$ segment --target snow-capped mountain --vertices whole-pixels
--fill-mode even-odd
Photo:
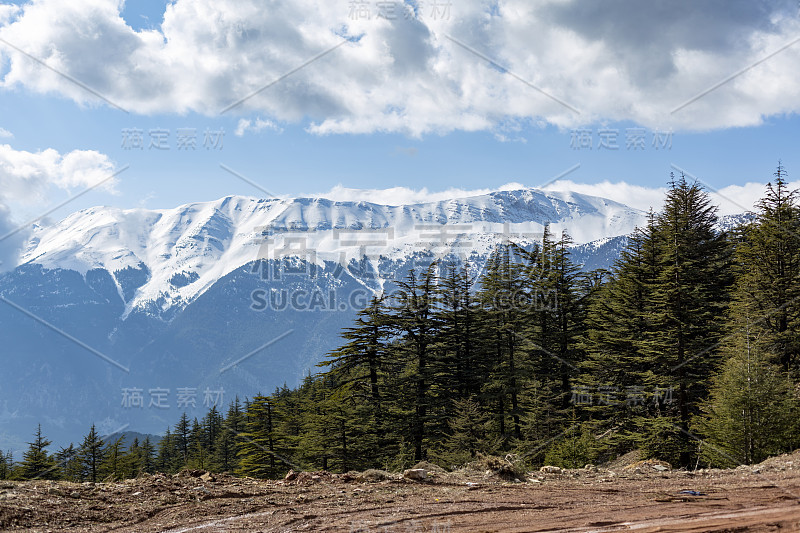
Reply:
[[[101,207],[78,211],[53,226],[36,229],[21,264],[76,271],[83,275],[94,269],[108,270],[125,305],[124,316],[136,309],[152,309],[155,301],[165,316],[174,316],[175,309],[183,309],[224,276],[255,259],[274,259],[292,255],[322,265],[327,261],[346,265],[365,256],[375,265],[377,258],[396,260],[425,250],[438,254],[450,253],[484,256],[504,238],[525,243],[539,241],[546,223],[556,235],[566,230],[577,245],[628,234],[645,220],[642,212],[609,200],[575,193],[543,192],[529,188],[429,203],[390,206],[364,202],[337,202],[321,198],[265,199],[228,197],[212,202],[190,204],[168,210],[120,209]],[[382,287],[386,276],[376,270],[377,286]],[[145,281],[132,290],[130,277]]]
[[[495,245],[507,239],[524,245],[539,241],[546,224],[557,239],[564,230],[573,238],[573,259],[587,268],[609,267],[635,227],[645,223],[646,214],[611,200],[586,195],[521,189],[412,205],[387,205],[316,198],[266,199],[231,197],[164,210],[97,208],[81,210],[50,226],[35,228],[18,267],[0,276],[0,336],[3,340],[3,370],[0,380],[0,449],[20,449],[39,422],[58,445],[78,438],[94,422],[102,432],[113,433],[122,427],[158,434],[185,412],[202,417],[212,397],[223,408],[236,394],[242,398],[300,381],[339,343],[341,329],[350,326],[357,310],[377,291],[388,290],[413,267],[438,256],[460,256],[478,271]]]

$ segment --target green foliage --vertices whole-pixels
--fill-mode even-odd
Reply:
[[[706,403],[703,416],[695,422],[699,433],[707,436],[707,441],[702,450],[702,459],[711,465],[728,467],[759,462],[772,455],[791,451],[798,428],[798,406],[791,382],[776,364],[771,363],[755,342],[748,342],[747,334],[739,334],[736,342],[728,348],[731,353],[720,374],[714,381],[711,399]]]
[[[290,467],[287,461],[279,455],[278,451],[283,437],[277,433],[276,428],[278,417],[274,410],[272,397],[257,396],[249,404],[245,414],[244,432],[240,435],[243,440],[238,453],[240,460],[237,474],[257,478],[275,478]]]
[[[105,453],[104,447],[105,443],[100,437],[97,432],[94,423],[89,432],[84,439],[78,451],[78,456],[82,467],[81,478],[93,482],[97,482],[101,471],[101,465],[103,464]]]
[[[71,443],[67,448],[62,447],[55,455],[55,460],[61,471],[61,479],[76,482],[81,481],[81,464],[79,456],[79,450],[75,448]]]
[[[206,469],[209,465],[209,460],[208,453],[210,444],[205,430],[207,426],[201,426],[196,417],[192,423],[188,444],[188,454],[187,467],[194,469]]]
[[[491,454],[499,450],[500,444],[499,440],[490,438],[490,421],[488,413],[474,399],[461,399],[454,402],[454,414],[449,423],[450,433],[439,450],[434,453],[434,458],[438,463],[453,467],[458,465],[462,465],[474,460],[480,454]]]
[[[427,457],[427,441],[433,415],[433,399],[435,373],[434,360],[436,354],[434,350],[440,319],[436,313],[439,295],[436,284],[436,271],[437,263],[433,262],[419,277],[412,269],[406,280],[398,283],[400,288],[391,311],[391,320],[395,323],[394,330],[404,336],[404,342],[398,344],[401,356],[406,362],[408,371],[407,386],[415,392],[409,397],[409,405],[413,407],[411,433],[411,440],[414,446],[414,459],[419,462]]]
[[[236,434],[226,426],[219,433],[214,442],[214,447],[211,458],[211,468],[216,471],[221,472],[231,472],[236,469],[237,464],[236,459]]]
[[[149,436],[146,436],[140,447],[136,463],[137,469],[135,475],[142,473],[153,473],[155,470],[155,449],[151,441]]]
[[[185,412],[184,412],[175,427],[173,433],[175,449],[173,467],[179,469],[187,466],[190,458],[190,449],[192,428],[192,424],[189,420]]]
[[[600,454],[601,447],[587,427],[579,427],[575,425],[565,435],[550,446],[547,450],[544,457],[544,464],[556,466],[563,468],[581,468],[588,464],[594,464]]]
[[[100,475],[101,479],[114,481],[122,479],[126,476],[126,454],[122,447],[124,435],[121,435],[113,441],[107,444],[102,453],[103,459],[100,465]]]
[[[5,452],[0,451],[0,480],[12,479],[14,476],[14,465],[13,456],[11,451]]]
[[[176,465],[178,462],[178,455],[176,438],[168,427],[165,433],[158,445],[158,451],[156,461],[156,469],[161,472],[171,473],[177,470]]]
[[[144,473],[153,473],[155,470],[155,449],[150,440],[150,436],[146,436],[144,440],[140,443],[137,436],[133,441],[121,460],[122,466],[122,478],[135,478]]]
[[[598,290],[589,306],[585,327],[586,332],[582,344],[587,356],[579,365],[582,371],[578,384],[585,390],[595,394],[601,387],[616,387],[623,391],[635,386],[652,391],[661,381],[654,371],[652,359],[645,351],[645,335],[651,329],[650,304],[659,267],[655,239],[655,218],[652,214],[647,228],[635,231],[613,269],[611,279]],[[614,433],[619,454],[632,450],[636,443],[624,436],[630,431],[637,432],[637,420],[659,415],[657,402],[647,401],[634,405],[599,402],[592,396],[589,402],[582,402],[582,410],[600,421],[599,427]]]
[[[785,371],[796,373],[800,370],[800,336],[796,334],[800,328],[800,261],[800,209],[797,205],[797,191],[789,191],[785,180],[787,171],[779,164],[774,176],[776,182],[768,184],[766,196],[759,201],[756,219],[741,229],[736,252],[740,272],[737,287],[737,307],[751,316],[750,328],[754,335],[762,340],[765,349],[775,363],[780,364]]]
[[[242,440],[241,434],[244,432],[244,415],[242,406],[237,396],[229,407],[226,415],[221,424],[222,429],[217,439],[216,447],[213,453],[213,464],[218,471],[234,472],[238,467],[239,461],[237,456]]]
[[[702,448],[702,459],[710,464],[729,466],[758,462],[772,454],[789,451],[798,445],[797,400],[790,374],[797,374],[800,320],[797,302],[800,297],[800,213],[796,205],[797,191],[787,191],[784,170],[779,163],[774,184],[768,184],[766,196],[759,202],[756,218],[739,230],[736,251],[738,277],[728,322],[729,333],[719,352],[726,362],[714,381],[711,399],[705,403],[702,415],[696,420],[695,429],[707,438]]]
[[[650,320],[653,326],[645,334],[644,352],[649,356],[657,380],[661,385],[674,387],[676,399],[674,409],[680,431],[676,434],[680,456],[669,463],[689,467],[693,458],[693,447],[688,431],[691,418],[699,412],[700,403],[709,395],[709,377],[718,369],[719,357],[714,348],[722,333],[729,292],[732,281],[730,265],[730,248],[725,235],[716,231],[716,208],[711,205],[707,194],[696,184],[689,185],[682,175],[668,192],[664,210],[657,218],[655,235],[659,246],[659,270],[650,304]],[[664,445],[672,447],[671,437]]]
[[[690,423],[709,393],[709,378],[719,367],[719,355],[715,347],[723,332],[733,279],[733,268],[730,240],[717,230],[716,208],[711,205],[708,195],[698,184],[690,184],[681,176],[672,180],[662,212],[651,215],[648,226],[634,235],[615,266],[611,281],[597,292],[589,307],[584,345],[588,355],[580,365],[583,371],[579,383],[595,392],[602,387],[616,390],[626,396],[616,401],[592,401],[582,408],[585,417],[594,419],[598,429],[612,434],[611,443],[617,453],[623,453],[642,444],[649,454],[663,458],[674,464],[688,467],[694,457],[695,446],[690,442]],[[668,391],[674,401],[664,401],[662,391]],[[640,395],[642,401],[630,401]]]
[[[43,435],[41,429],[41,425],[39,425],[35,434],[33,442],[28,443],[30,448],[23,454],[23,459],[16,473],[24,479],[56,479],[58,476],[55,459],[47,452],[47,447],[51,445],[51,441],[47,440]]]
[[[648,420],[643,429],[644,433],[641,448],[643,459],[656,459],[668,462],[672,465],[679,465],[685,456],[693,453],[697,448],[696,443],[691,443],[688,438],[688,431],[683,431],[679,425],[681,420],[677,417],[664,416]]]

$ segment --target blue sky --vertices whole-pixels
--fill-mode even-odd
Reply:
[[[352,1],[236,2],[138,0],[125,3],[114,0],[37,1],[0,3],[0,125],[5,154],[0,154],[0,219],[8,226],[30,219],[122,167],[112,189],[97,188],[49,215],[54,219],[90,205],[161,208],[233,194],[262,196],[266,194],[220,167],[224,165],[276,195],[324,194],[336,186],[373,190],[397,187],[428,191],[494,189],[511,182],[536,187],[572,169],[554,186],[603,195],[642,208],[655,196],[630,187],[663,188],[673,168],[681,168],[743,204],[754,197],[754,188],[735,188],[770,178],[779,157],[792,175],[800,176],[798,156],[800,56],[800,27],[794,2],[708,2],[680,11],[623,0],[608,1],[600,12],[580,2],[454,1],[435,18],[431,3],[395,2],[396,16],[377,17],[375,3],[365,2],[370,19],[356,17]],[[280,78],[314,56],[341,43],[343,35],[349,41],[224,114],[220,109]],[[178,130],[193,129],[197,137],[195,150],[178,150]],[[141,130],[145,149],[124,147],[125,131]],[[626,137],[635,127],[644,133],[645,145],[635,150],[626,148]],[[616,132],[618,149],[599,148],[601,130]],[[205,131],[224,131],[221,146],[203,147]],[[164,149],[150,148],[151,131],[168,131]],[[591,136],[592,148],[575,146],[578,130]],[[397,201],[424,198],[424,194],[397,194]],[[692,98],[697,99],[675,113],[669,111]],[[651,143],[655,132],[661,133],[662,146]],[[75,151],[71,164],[58,161]],[[31,57],[59,72],[47,71]]]

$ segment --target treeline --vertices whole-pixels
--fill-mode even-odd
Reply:
[[[201,420],[189,420],[185,412],[174,427],[167,429],[164,436],[154,444],[148,435],[141,442],[136,436],[126,445],[126,434],[103,438],[93,425],[79,446],[61,447],[56,453],[49,453],[48,448],[53,443],[43,435],[40,425],[20,462],[15,462],[11,452],[0,453],[0,479],[44,479],[83,482],[111,481],[137,477],[143,473],[175,473],[186,468],[234,473],[238,464],[237,454],[241,447],[244,416],[243,407],[238,398],[231,403],[225,417],[213,405]]]
[[[800,215],[795,191],[789,191],[781,165],[750,221],[730,231],[721,231],[716,211],[703,187],[682,177],[672,178],[663,209],[637,230],[611,271],[581,272],[569,256],[569,235],[553,236],[546,227],[539,245],[526,249],[509,242],[497,247],[480,273],[461,263],[439,261],[412,271],[393,294],[374,298],[344,333],[342,346],[327,356],[322,373],[307,377],[301,385],[232,404],[224,417],[213,408],[200,422],[182,417],[151,453],[128,451],[112,461],[109,443],[103,450],[99,475],[128,475],[155,470],[171,472],[187,466],[257,477],[280,477],[289,469],[361,470],[368,468],[400,469],[425,459],[450,468],[484,454],[512,454],[530,466],[548,463],[572,468],[606,460],[635,449],[678,466],[749,464],[800,446],[798,375],[800,366]],[[78,450],[81,480],[86,478],[86,441]],[[24,471],[27,456],[14,471]]]
[[[749,222],[728,232],[720,230],[716,209],[701,186],[673,176],[662,209],[634,234],[611,271],[581,272],[569,257],[569,235],[552,236],[546,228],[539,245],[527,250],[510,243],[497,247],[479,276],[470,275],[469,265],[440,262],[412,271],[390,297],[376,297],[343,334],[343,346],[329,355],[324,373],[307,379],[297,388],[255,398],[247,407],[239,473],[256,476],[278,476],[293,466],[342,470],[376,467],[395,469],[426,459],[448,467],[469,461],[478,454],[514,454],[532,466],[546,462],[570,467],[606,460],[635,449],[678,466],[712,465],[725,466],[754,462],[800,446],[797,383],[800,354],[800,213],[795,192],[787,190],[785,170],[780,166]]]
[[[102,439],[93,425],[80,446],[76,448],[73,444],[61,448],[56,452],[51,454],[47,449],[53,443],[44,436],[40,424],[20,462],[15,463],[11,451],[4,454],[0,453],[0,479],[14,479],[18,480],[33,479],[63,480],[79,482],[88,481],[118,480],[135,477],[144,472],[156,472],[156,466],[153,460],[155,450],[148,436],[141,443],[136,437],[127,448],[123,448],[124,435],[107,442]]]

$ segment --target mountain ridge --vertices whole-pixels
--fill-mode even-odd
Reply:
[[[166,317],[183,308],[225,275],[263,255],[268,241],[274,246],[266,253],[291,254],[293,247],[313,256],[317,264],[329,259],[345,265],[366,255],[399,258],[427,249],[428,245],[485,254],[496,244],[508,236],[532,244],[547,224],[556,235],[565,229],[577,244],[627,234],[644,221],[644,213],[614,201],[584,194],[544,192],[534,189],[517,189],[431,202],[392,205],[361,201],[343,202],[316,196],[272,200],[230,195],[214,201],[192,203],[165,210],[128,209],[93,207],[79,211],[48,227],[37,227],[19,263],[79,271],[83,275],[97,267],[111,272],[122,300],[126,302],[125,316],[160,299]],[[116,274],[137,275],[148,279],[131,295]],[[456,233],[437,233],[437,226],[451,227]],[[376,236],[384,241],[382,247],[376,244]]]

